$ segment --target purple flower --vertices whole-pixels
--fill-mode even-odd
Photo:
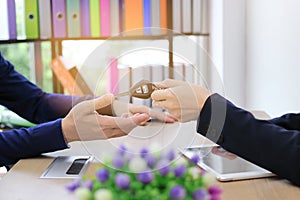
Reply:
[[[174,186],[170,189],[169,194],[171,200],[180,200],[185,198],[186,196],[186,192],[185,188],[181,187],[183,186],[177,185],[175,186]]]
[[[167,153],[167,157],[169,161],[171,161],[175,159],[175,152],[172,150],[171,150]]]
[[[70,184],[66,186],[66,189],[70,191],[71,192],[75,191],[79,186],[80,188],[81,183],[79,179],[76,180]]]
[[[220,200],[220,197],[218,196],[211,196],[210,200]]]
[[[185,174],[186,170],[186,166],[184,165],[179,165],[174,168],[174,173],[176,177],[181,177]]]
[[[122,157],[120,156],[118,156],[114,158],[112,162],[113,167],[117,169],[121,169],[124,165],[124,161]]]
[[[82,186],[88,188],[91,192],[93,188],[93,186],[94,184],[92,180],[88,180],[84,182],[83,181]]]
[[[148,166],[148,167],[153,168],[155,167],[157,161],[154,155],[153,154],[149,154],[144,157],[144,158]]]
[[[196,164],[199,162],[200,158],[197,154],[195,154],[190,158],[190,162]]]
[[[96,175],[99,181],[103,183],[107,181],[108,180],[110,175],[109,176],[109,171],[106,169],[100,169],[98,170]]]
[[[169,164],[165,163],[163,163],[158,166],[158,171],[162,176],[166,176],[170,171],[170,167]]]
[[[141,172],[143,173],[139,173],[137,176],[137,179],[141,182],[145,184],[146,184],[150,183],[153,179],[154,178],[154,174],[151,172]]]
[[[143,147],[140,151],[140,156],[143,158],[145,158],[145,155],[146,157],[149,152],[149,150],[148,149],[144,147],[144,149]]]
[[[130,177],[126,174],[119,173],[119,175],[118,173],[115,177],[115,182],[116,186],[120,189],[124,189],[123,190],[129,189],[130,185]]]
[[[207,191],[203,189],[199,189],[195,191],[192,195],[192,196],[194,200],[202,200],[206,199],[207,195]]]
[[[216,186],[210,186],[208,189],[209,194],[212,196],[216,196],[220,195],[222,191],[221,190],[221,189]]]
[[[203,175],[207,173],[207,171],[203,169],[201,169],[201,175]]]
[[[121,144],[119,148],[118,153],[120,156],[124,156],[125,155],[127,151],[127,147],[123,144]]]

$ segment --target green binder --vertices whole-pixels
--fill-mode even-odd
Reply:
[[[25,7],[25,28],[26,38],[29,39],[35,39],[39,38],[39,24],[38,5],[38,0],[26,0],[24,1]]]
[[[91,32],[91,36],[94,37],[100,37],[101,30],[100,27],[100,1],[98,0],[90,0],[90,18]]]

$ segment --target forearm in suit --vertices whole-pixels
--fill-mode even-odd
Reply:
[[[265,120],[258,120],[249,112],[237,107],[221,96],[217,94],[214,94],[208,98],[199,116],[197,131],[210,139],[215,140],[217,135],[220,136],[216,142],[225,149],[242,157],[276,174],[289,180],[295,184],[300,185],[300,130],[290,130],[278,125],[271,121]],[[224,118],[212,114],[213,112],[217,113],[218,109],[222,110],[220,113],[221,116],[224,110]],[[296,123],[298,121],[292,121]],[[226,108],[224,109],[224,104]]]
[[[270,122],[282,127],[289,130],[299,130],[300,132],[300,114],[298,113],[299,114],[293,113],[289,113],[291,114],[286,114],[280,117],[269,120]]]
[[[68,147],[63,136],[61,126],[61,119],[59,119],[54,121],[41,124],[33,127],[27,128],[16,129],[5,131],[0,133],[0,166],[8,165],[13,164],[22,158],[26,158],[35,156],[45,153],[54,151],[64,149]]]

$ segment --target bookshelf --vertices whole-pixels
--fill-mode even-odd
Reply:
[[[173,78],[174,65],[173,58],[174,58],[173,51],[173,46],[174,38],[178,36],[199,36],[208,37],[209,33],[205,32],[201,33],[192,31],[192,28],[184,33],[176,33],[172,31],[167,31],[167,33],[150,35],[122,35],[114,37],[100,36],[84,36],[68,35],[68,33],[71,29],[68,28],[67,13],[65,13],[66,17],[66,36],[54,37],[55,33],[55,23],[52,19],[51,26],[51,37],[46,38],[26,39],[16,39],[0,40],[0,44],[28,43],[32,43],[34,47],[34,53],[33,58],[41,57],[41,53],[39,47],[41,42],[51,42],[51,56],[54,60],[57,56],[62,55],[63,49],[62,45],[63,41],[74,40],[74,41],[81,40],[123,40],[129,41],[144,40],[168,40],[168,56],[169,78]],[[183,7],[185,3],[179,0],[162,0],[156,2],[164,2],[165,4],[166,21],[165,28],[173,30],[174,26],[173,19],[174,21],[174,13],[173,9],[175,8],[173,4],[179,5]],[[63,93],[63,89],[62,86],[57,79],[53,73],[53,91],[57,93]],[[187,0],[190,11],[192,13],[193,6],[197,6],[195,2],[209,1],[207,0]],[[146,1],[150,6],[154,6],[153,3],[155,1],[147,0],[138,0],[146,5]],[[186,10],[181,12],[179,17],[182,18],[181,25],[182,26],[184,18],[183,14],[187,12]],[[40,64],[35,66],[36,72],[42,72]],[[124,11],[120,11],[119,20],[125,16]],[[57,0],[52,0],[50,7],[53,11],[53,2],[58,2]],[[194,23],[192,14],[191,14],[190,21],[192,27],[193,21]],[[92,1],[86,0],[77,1],[81,3],[86,2],[90,2]],[[72,1],[65,0],[65,6],[68,6],[68,2]],[[55,17],[53,13],[54,12],[50,12],[51,18]],[[36,3],[39,0],[30,0]],[[131,0],[123,0],[123,2],[128,2]],[[99,0],[99,4],[102,2],[108,2]],[[64,10],[71,10],[68,7]],[[64,2],[60,0],[59,3]],[[125,24],[121,26],[126,26],[126,22]],[[36,60],[35,63],[39,63]]]

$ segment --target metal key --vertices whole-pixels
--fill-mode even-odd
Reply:
[[[128,90],[130,91],[120,93],[115,96],[117,98],[124,96],[129,96],[143,99],[147,99],[151,97],[152,92],[157,89],[158,89],[154,84],[149,81],[145,80],[143,80],[137,83]]]

